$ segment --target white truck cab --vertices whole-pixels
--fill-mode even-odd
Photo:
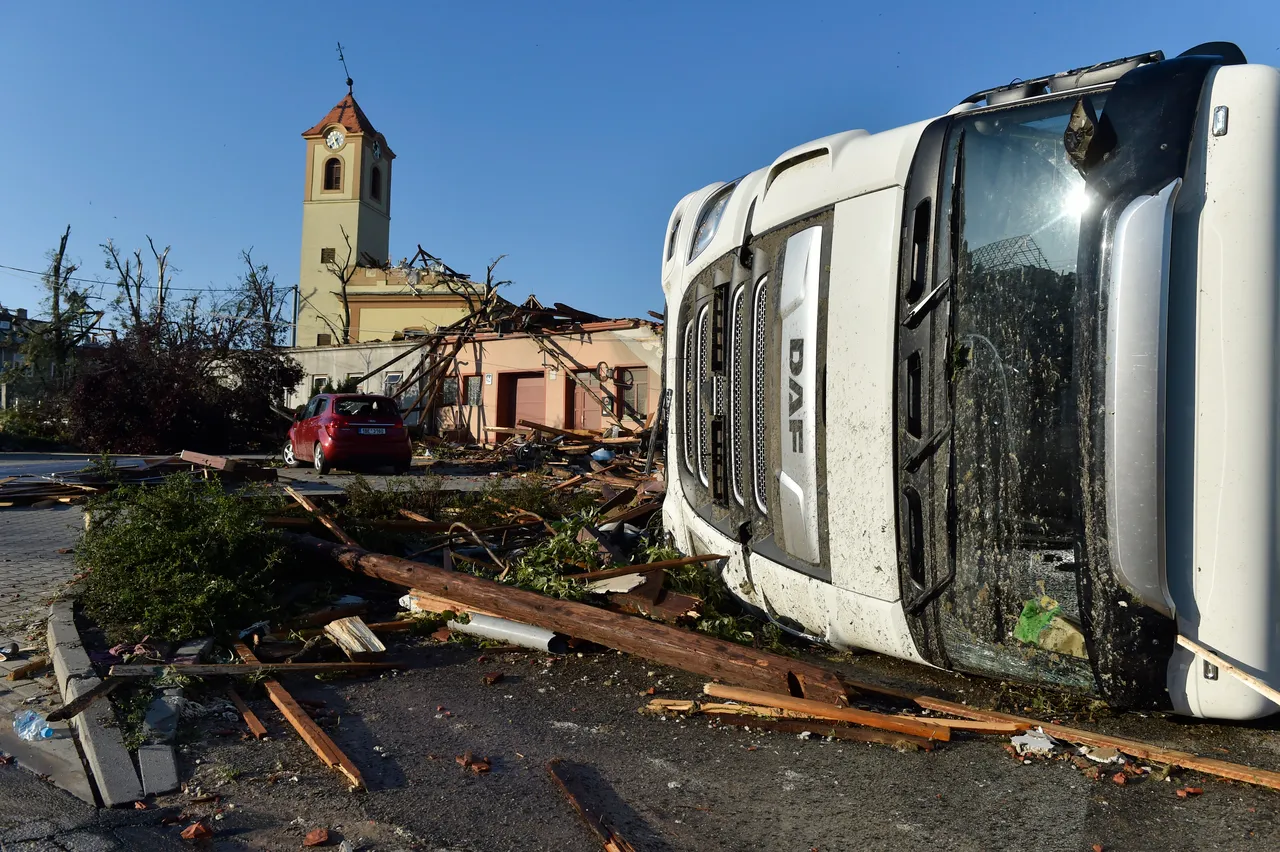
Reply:
[[[1248,64],[1235,45],[1211,42],[1173,58],[1147,53],[981,92],[938,118],[878,133],[852,130],[795,147],[755,173],[691,193],[675,205],[664,240],[662,272],[668,323],[665,382],[672,395],[665,527],[684,552],[729,554],[721,570],[732,592],[782,625],[839,647],[856,647],[945,668],[1092,692],[1119,706],[1167,708],[1213,718],[1254,719],[1280,710],[1247,685],[1176,645],[1183,634],[1264,682],[1280,687],[1280,455],[1280,69]]]

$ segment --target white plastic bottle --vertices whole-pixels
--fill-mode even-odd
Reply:
[[[17,712],[14,717],[13,726],[16,734],[24,740],[31,741],[43,739],[49,739],[54,736],[54,732],[47,722],[44,715],[34,710],[27,709]]]

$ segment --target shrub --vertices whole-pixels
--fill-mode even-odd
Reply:
[[[88,507],[92,521],[76,550],[76,562],[83,573],[76,583],[85,611],[116,641],[136,640],[147,634],[156,639],[177,640],[206,635],[222,635],[273,615],[279,609],[273,600],[289,586],[289,575],[295,564],[280,536],[262,527],[262,517],[280,508],[280,499],[261,490],[227,493],[219,483],[178,473],[153,486],[126,486],[90,500]]]

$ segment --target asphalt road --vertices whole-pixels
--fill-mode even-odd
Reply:
[[[396,676],[325,684],[295,679],[286,685],[297,697],[323,700],[334,715],[323,723],[368,781],[368,793],[348,793],[337,775],[321,766],[261,695],[250,700],[274,736],[268,743],[208,733],[241,725],[213,719],[185,749],[180,761],[204,793],[221,793],[219,822],[218,849],[296,849],[307,831],[322,826],[360,849],[589,851],[599,848],[546,775],[546,761],[559,757],[589,807],[597,808],[636,849],[717,851],[911,849],[1052,851],[1081,850],[1222,850],[1275,848],[1280,794],[1175,771],[1172,781],[1088,779],[1067,760],[1019,762],[1006,753],[1003,737],[961,737],[931,753],[720,727],[703,720],[667,721],[638,714],[651,686],[667,697],[696,698],[702,681],[611,652],[554,660],[536,653],[495,654],[416,639],[426,645],[393,647],[409,667]],[[1280,765],[1275,731],[1127,716],[1103,724],[1107,730],[1266,766]],[[922,674],[920,669],[869,655],[852,663],[858,676],[887,683]],[[950,676],[929,677],[936,691],[979,700],[989,685]],[[474,775],[455,760],[468,751],[493,763],[488,774]],[[1174,793],[1183,783],[1201,786],[1204,795],[1183,800]],[[485,673],[505,675],[496,685],[484,685]]]
[[[0,479],[12,476],[35,477],[55,477],[60,474],[73,473],[87,466],[95,457],[85,454],[59,453],[0,453]],[[372,469],[358,472],[342,470],[336,470],[322,476],[309,466],[295,469],[281,468],[277,471],[280,479],[309,494],[323,494],[340,493],[356,476],[363,476],[376,488],[385,488],[392,477],[387,469]],[[428,464],[417,458],[409,476],[418,477],[433,473],[448,475],[447,486],[450,490],[463,491],[482,490],[493,478],[486,475],[458,475],[457,469],[444,464]],[[131,468],[143,466],[147,461],[159,458],[122,455],[110,456],[117,466]],[[271,457],[264,454],[235,454],[235,458],[254,459],[266,461]]]

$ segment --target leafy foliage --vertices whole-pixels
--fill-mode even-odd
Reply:
[[[170,453],[185,449],[213,451],[275,447],[283,438],[288,422],[272,410],[285,388],[296,386],[302,376],[301,367],[284,353],[273,350],[231,350],[218,354],[197,345],[163,346],[144,334],[113,341],[80,369],[70,391],[67,408],[71,436],[76,444],[92,452]]]
[[[177,641],[203,635],[221,635],[273,614],[277,609],[273,597],[289,584],[293,564],[282,540],[261,525],[261,517],[280,508],[280,499],[258,490],[238,494],[226,493],[220,484],[179,473],[154,486],[125,486],[92,499],[88,506],[92,521],[76,549],[77,564],[84,574],[76,582],[86,613],[106,630],[112,641],[139,640],[143,635]]]

